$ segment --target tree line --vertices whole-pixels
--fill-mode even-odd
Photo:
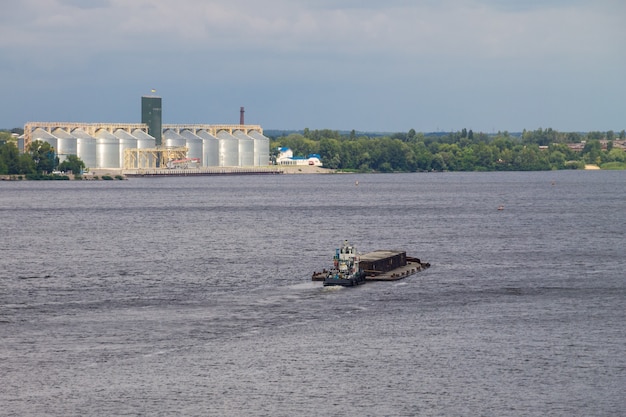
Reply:
[[[422,134],[412,129],[408,132],[381,136],[357,135],[354,130],[348,134],[330,130],[305,130],[301,133],[295,133],[271,138],[271,151],[274,156],[280,146],[293,149],[294,155],[305,156],[311,154],[319,154],[325,167],[340,170],[364,172],[470,171],[526,171],[570,169],[584,169],[586,164],[595,164],[607,169],[626,169],[626,151],[613,145],[614,140],[623,140],[626,136],[624,130],[617,134],[613,132],[566,133],[548,129],[525,131],[515,136],[503,131],[491,135],[465,130],[443,134]],[[572,149],[568,144],[579,143],[580,150]]]
[[[380,136],[357,134],[354,130],[346,134],[327,129],[321,130],[305,130],[301,133],[295,133],[271,138],[270,145],[272,155],[276,156],[278,147],[290,147],[296,155],[319,154],[325,167],[347,171],[370,172],[466,171],[512,171],[582,169],[588,164],[595,164],[604,169],[626,169],[626,152],[623,148],[614,146],[615,141],[626,139],[626,132],[623,130],[617,134],[612,131],[580,133],[574,132],[560,132],[550,129],[525,130],[517,136],[502,131],[492,135],[465,130],[442,134],[430,134],[418,133],[413,129],[407,132]],[[10,133],[0,131],[0,175],[23,175],[29,178],[40,177],[57,170],[80,174],[86,166],[76,155],[69,155],[61,164],[50,143],[34,141],[25,153],[20,153]],[[568,144],[579,144],[579,150],[572,149]]]
[[[75,155],[68,155],[64,162],[59,162],[59,159],[54,150],[49,143],[41,141],[35,141],[31,143],[26,153],[20,153],[16,144],[9,132],[9,135],[0,134],[0,175],[10,175],[23,176],[29,179],[47,179],[55,171],[71,172],[79,176],[85,167],[84,162]]]

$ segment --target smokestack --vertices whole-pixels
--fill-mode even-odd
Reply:
[[[240,125],[244,125],[245,124],[244,121],[244,111],[245,113],[244,107],[240,107]]]

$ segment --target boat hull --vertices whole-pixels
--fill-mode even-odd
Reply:
[[[345,278],[329,274],[324,280],[323,286],[342,286],[347,287],[360,285],[365,283],[366,279],[365,274],[362,272],[354,276]]]

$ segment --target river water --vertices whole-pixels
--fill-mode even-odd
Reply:
[[[127,181],[42,182],[0,182],[1,269],[0,279],[0,415],[33,416],[187,415],[192,416],[443,416],[488,415],[559,416],[622,415],[626,406],[626,281],[625,277],[626,177],[624,172],[561,171],[557,172],[303,175],[131,179]],[[362,252],[383,249],[403,250],[432,264],[432,268],[398,282],[374,282],[355,288],[326,288],[310,279],[312,272],[329,266],[335,249],[347,238]]]

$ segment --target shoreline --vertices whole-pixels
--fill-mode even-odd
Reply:
[[[291,175],[308,175],[341,174],[346,173],[337,170],[315,166],[274,166],[278,168],[283,172],[280,174]],[[82,175],[82,180],[95,180],[94,177],[98,177],[98,180],[102,180],[102,176],[123,176],[125,180],[134,175],[128,176],[122,173],[123,169],[93,169]],[[0,175],[0,181],[25,181],[27,180],[24,175],[10,174],[12,175]],[[584,170],[585,171],[596,171],[603,170],[598,165],[592,164],[586,164]],[[70,180],[75,180],[73,175],[67,174],[70,178]]]

